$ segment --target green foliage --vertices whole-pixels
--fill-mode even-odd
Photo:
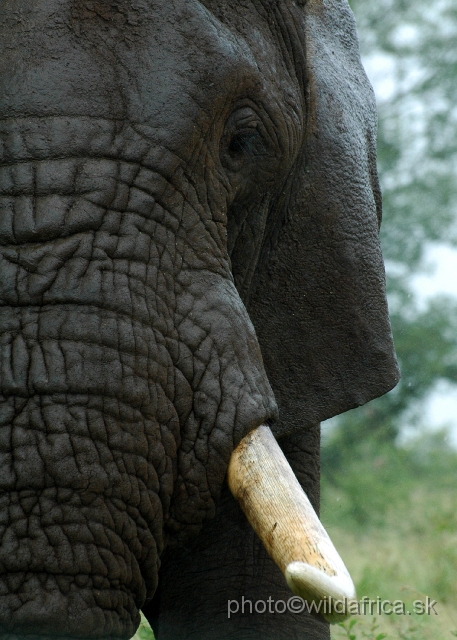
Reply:
[[[322,480],[322,493],[323,511],[329,523],[350,527],[376,527],[385,524],[390,513],[407,511],[414,516],[414,525],[417,529],[425,518],[436,523],[440,522],[439,527],[457,531],[457,494],[453,508],[449,508],[443,503],[444,497],[452,489],[457,473],[457,452],[449,448],[447,432],[425,433],[407,445],[398,448],[388,443],[379,443],[373,438],[365,438],[354,444],[352,456],[345,452],[341,453],[336,468],[332,468],[330,460],[326,457],[326,470]],[[422,487],[429,487],[439,498],[436,504],[438,512],[433,511],[433,503],[423,505],[416,515],[411,513],[412,496]],[[325,456],[338,450],[332,444],[324,447]],[[337,429],[335,437],[339,439],[341,432]]]
[[[443,297],[431,300],[425,310],[419,305],[412,288],[412,277],[426,270],[425,250],[432,243],[457,244],[457,109],[455,105],[455,79],[457,75],[457,6],[453,0],[439,0],[431,5],[427,0],[408,2],[404,0],[351,0],[359,30],[362,54],[368,65],[388,68],[395,81],[388,95],[379,99],[378,166],[383,195],[384,213],[381,236],[387,271],[387,286],[393,333],[403,379],[393,392],[362,409],[346,415],[339,420],[339,433],[330,439],[324,459],[324,469],[335,469],[344,463],[344,450],[351,449],[363,437],[373,437],[379,442],[394,442],[406,421],[421,423],[417,418],[428,395],[442,379],[457,385],[457,301]]]
[[[354,579],[359,600],[365,596],[393,601],[400,598],[409,607],[415,599],[425,600],[426,595],[438,601],[438,616],[381,616],[374,620],[373,616],[358,616],[332,632],[333,640],[352,637],[356,640],[376,638],[380,632],[388,639],[421,640],[441,640],[449,637],[457,627],[457,584],[455,580],[457,569],[457,495],[455,489],[455,479],[457,475],[457,452],[448,446],[446,432],[421,435],[400,448],[388,443],[380,444],[368,437],[359,448],[357,457],[345,459],[344,469],[336,473],[331,480],[327,474],[323,477],[321,518]]]
[[[141,612],[141,620],[140,625],[135,635],[131,640],[154,640],[154,635],[150,626],[148,622]]]
[[[398,438],[405,424],[424,430],[422,411],[426,399],[441,380],[457,384],[457,301],[442,297],[429,300],[426,306],[418,301],[412,286],[413,276],[426,270],[425,253],[431,243],[457,244],[457,110],[455,104],[455,79],[457,75],[457,6],[454,0],[438,0],[432,3],[425,0],[350,0],[358,24],[362,54],[370,69],[388,69],[394,80],[389,93],[378,97],[379,117],[378,146],[378,166],[383,195],[383,219],[381,237],[387,272],[387,287],[393,333],[402,375],[401,383],[391,393],[339,418],[323,441],[322,519],[355,580],[358,597],[411,600],[429,595],[439,601],[439,617],[393,616],[359,616],[332,630],[332,639],[369,639],[440,640],[457,635],[457,587],[454,579],[457,569],[457,496],[454,488],[457,469],[457,453],[449,447],[447,433],[422,435],[406,445]]]
[[[380,626],[374,616],[368,623],[364,624],[359,621],[354,619],[349,622],[338,624],[338,632],[332,631],[332,640],[341,640],[348,638],[351,640],[382,640],[386,639],[391,640],[444,640],[445,636],[433,636],[424,634],[423,630],[420,625],[413,621],[401,626],[397,625],[393,626],[391,633],[377,632]]]
[[[357,619],[352,619],[344,623],[339,623],[339,626],[346,635],[344,636],[352,640],[356,640],[359,638],[364,638],[368,640],[383,640],[387,638],[387,634],[378,632],[379,626],[375,617],[374,616],[368,628],[360,631],[360,635],[358,635],[358,627],[354,629],[358,623]]]

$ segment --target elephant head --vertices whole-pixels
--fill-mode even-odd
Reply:
[[[0,637],[7,639],[127,638],[134,634],[141,609],[156,591],[161,553],[186,542],[214,515],[232,451],[251,430],[267,422],[277,437],[308,432],[316,423],[385,393],[398,381],[385,300],[383,264],[379,246],[380,197],[375,164],[375,109],[372,91],[360,63],[354,22],[345,0],[167,0],[0,0],[0,407]]]

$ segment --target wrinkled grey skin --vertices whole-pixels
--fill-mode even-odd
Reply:
[[[372,92],[360,64],[353,18],[344,0],[167,0],[0,0],[0,639],[128,638],[135,632],[142,607],[162,640],[189,638],[328,638],[328,627],[321,619],[292,614],[227,616],[227,598],[287,599],[290,593],[223,484],[233,447],[253,428],[268,421],[314,503],[318,504],[319,421],[387,392],[398,379],[384,295],[384,274],[378,239],[380,200],[375,164],[375,112]]]

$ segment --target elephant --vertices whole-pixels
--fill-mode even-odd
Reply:
[[[329,626],[322,616],[295,612],[227,614],[228,601],[287,600],[291,592],[227,487],[226,473],[233,451],[259,426],[268,425],[314,507],[318,511],[320,422],[371,400],[394,387],[399,377],[391,335],[379,238],[381,197],[376,170],[376,112],[373,92],[361,64],[354,18],[345,0],[0,0],[0,519],[0,639],[7,640],[129,639],[137,630],[142,609],[159,640],[251,638],[329,638]]]

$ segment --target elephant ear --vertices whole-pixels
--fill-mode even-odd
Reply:
[[[376,116],[373,92],[361,65],[353,16],[345,3],[328,0],[308,0],[304,8],[283,7],[284,21],[294,19],[295,49],[301,48],[301,57],[293,52],[298,77],[306,78],[303,88],[306,102],[306,128],[302,151],[291,178],[288,200],[268,221],[268,232],[251,286],[248,309],[258,336],[267,372],[280,408],[280,421],[273,428],[277,436],[285,435],[360,405],[389,391],[399,379],[387,310],[384,269],[379,240],[380,194],[376,170],[375,147]]]

